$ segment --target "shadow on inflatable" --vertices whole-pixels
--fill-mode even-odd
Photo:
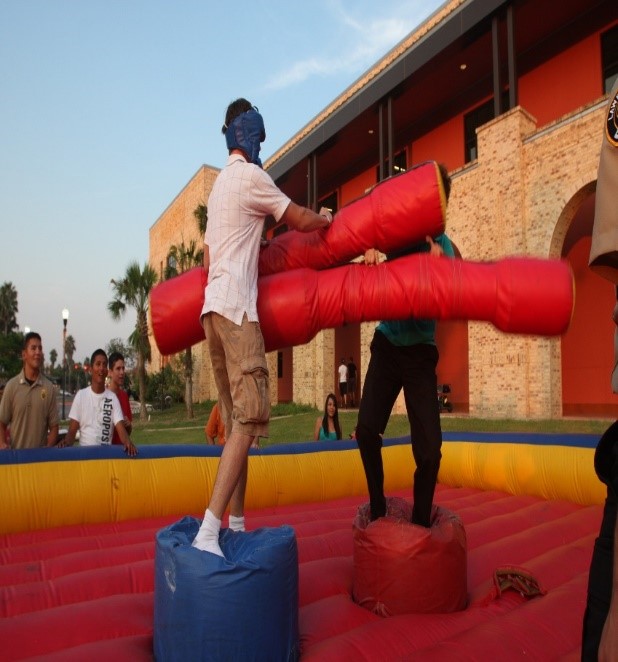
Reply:
[[[219,597],[194,605],[192,617],[226,650],[236,641],[243,643],[242,659],[275,659],[262,644],[278,640],[282,621],[298,635],[292,657],[308,660],[578,659],[590,556],[601,518],[605,492],[593,470],[596,435],[446,434],[435,505],[459,518],[466,532],[464,603],[448,613],[402,613],[386,616],[355,601],[355,523],[367,500],[364,471],[354,442],[288,444],[251,452],[246,503],[248,533],[230,541],[242,553],[242,536],[258,541],[273,527],[279,532],[268,544],[294,546],[294,556],[264,555],[286,569],[284,577],[298,577],[293,586],[279,589],[276,582],[236,584],[232,607]],[[178,609],[178,604],[157,605],[155,555],[162,534],[202,514],[216,474],[219,446],[141,446],[138,458],[129,460],[117,447],[6,451],[0,455],[0,636],[3,660],[151,660],[157,637],[155,615],[163,609]],[[414,466],[408,438],[385,440],[384,457],[387,495],[408,507]],[[272,609],[279,590],[288,592],[289,609],[275,615],[271,631],[255,633],[242,624]],[[182,645],[195,647],[193,659],[221,659],[216,650],[189,640]],[[164,573],[162,580],[175,591],[181,580]],[[406,590],[421,595],[420,584],[411,583]],[[179,650],[164,659],[188,659]]]

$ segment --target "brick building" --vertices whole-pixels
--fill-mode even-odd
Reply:
[[[264,165],[275,181],[294,201],[318,209],[322,204],[337,210],[389,175],[430,158],[447,164],[453,180],[446,227],[460,257],[472,260],[492,260],[511,255],[566,258],[575,274],[576,302],[571,328],[561,339],[504,335],[485,322],[440,322],[438,382],[450,383],[455,410],[475,416],[502,418],[548,418],[566,415],[615,415],[617,398],[610,393],[609,374],[613,359],[613,288],[587,268],[603,117],[609,89],[618,72],[618,12],[612,0],[574,0],[558,3],[548,0],[450,0],[286,143]],[[354,356],[362,383],[375,322],[322,331],[309,344],[269,354],[273,401],[294,401],[322,406],[327,392],[336,390],[338,358]],[[203,166],[150,229],[150,264],[162,273],[170,245],[198,237],[192,210],[205,202],[218,170]],[[197,370],[195,399],[217,398],[203,346],[195,347]],[[154,347],[152,368],[158,370],[164,362]]]

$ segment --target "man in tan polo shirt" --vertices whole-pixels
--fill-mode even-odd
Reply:
[[[43,361],[43,353],[41,337],[38,333],[30,332],[25,335],[22,353],[23,367],[21,372],[7,383],[0,404],[0,449],[19,449],[52,446],[56,444],[58,433],[58,415],[55,388],[52,382],[41,374],[41,368]],[[10,444],[8,440],[7,430],[10,424]]]

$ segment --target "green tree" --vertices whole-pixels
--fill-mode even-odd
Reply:
[[[172,245],[168,253],[164,275],[166,280],[177,276],[203,263],[203,249],[198,249],[196,240],[191,240],[187,246],[182,239],[180,244]],[[184,351],[183,366],[185,381],[185,403],[188,419],[194,418],[193,404],[193,361],[192,348],[190,347]],[[199,206],[194,212],[198,225],[200,221],[198,213]]]
[[[146,263],[142,270],[137,262],[132,262],[127,268],[125,275],[119,280],[111,280],[114,293],[114,299],[108,303],[108,309],[113,319],[118,320],[124,316],[128,307],[135,309],[136,313],[136,322],[135,329],[129,338],[129,342],[136,352],[137,362],[138,389],[140,401],[140,420],[147,420],[147,414],[145,406],[146,397],[146,364],[151,358],[151,349],[148,332],[148,318],[149,296],[158,279],[155,270]]]
[[[196,240],[191,240],[187,246],[182,239],[181,244],[172,245],[168,252],[164,274],[164,279],[166,280],[185,272],[194,267],[203,264],[203,249],[198,249]]]
[[[12,283],[7,281],[0,286],[0,333],[6,336],[17,328],[17,323],[16,318],[18,311],[17,291]]]
[[[158,372],[149,375],[147,390],[147,399],[153,403],[157,407],[163,409],[166,405],[166,398],[170,397],[173,402],[180,402],[183,394],[183,385],[181,377],[171,364],[168,364]]]
[[[52,349],[49,354],[50,366],[50,373],[53,373],[57,359],[58,359],[58,354],[56,350]]]
[[[24,337],[23,333],[19,332],[11,332],[5,335],[0,333],[0,377],[3,379],[8,379],[18,374],[22,367],[22,360],[21,355]]]
[[[71,377],[73,370],[73,359],[76,349],[76,345],[75,340],[72,335],[67,335],[65,342],[65,349],[64,347],[66,362],[66,367],[62,366],[66,371],[67,383],[63,385],[63,389],[71,393]]]
[[[129,372],[135,368],[136,362],[136,353],[133,347],[125,342],[120,338],[112,338],[106,346],[106,351],[109,357],[114,352],[120,353],[124,358],[126,371]]]
[[[208,215],[207,206],[201,202],[196,208],[193,213],[196,220],[199,232],[201,237],[204,236],[207,225]]]

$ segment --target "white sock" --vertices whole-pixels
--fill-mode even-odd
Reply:
[[[221,520],[217,519],[209,509],[207,509],[201,526],[192,544],[193,547],[205,551],[224,557],[220,547],[218,539],[221,526]]]
[[[229,517],[229,527],[232,531],[237,532],[241,531],[244,532],[245,530],[245,520],[244,515],[239,517],[231,515]]]

